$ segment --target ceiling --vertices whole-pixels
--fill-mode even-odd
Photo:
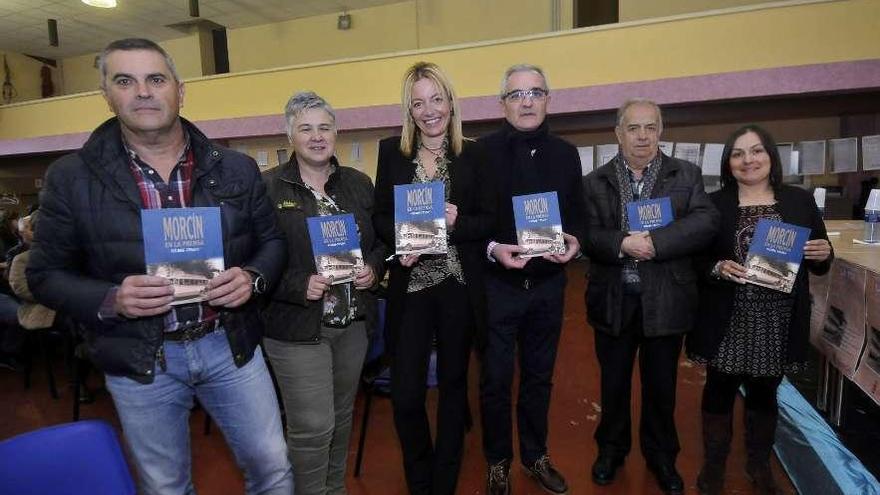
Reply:
[[[0,0],[0,51],[9,51],[55,59],[96,52],[115,39],[130,37],[143,37],[158,41],[182,37],[183,32],[166,26],[193,20],[189,15],[189,0],[118,0],[118,7],[111,9],[90,7],[77,0]],[[287,20],[399,2],[400,0],[199,0],[200,18],[230,28],[238,28]],[[60,43],[59,47],[49,47],[47,20],[51,18],[57,20]]]

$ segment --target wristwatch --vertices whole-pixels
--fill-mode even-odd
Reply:
[[[267,289],[267,283],[265,279],[260,272],[255,269],[251,267],[246,267],[242,269],[251,274],[252,278],[252,288],[253,294],[258,295],[266,294],[265,293]]]

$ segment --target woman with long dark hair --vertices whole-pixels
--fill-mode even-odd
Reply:
[[[808,272],[824,275],[830,268],[832,252],[823,221],[811,194],[805,190],[783,184],[781,161],[773,137],[758,125],[748,125],[732,133],[724,146],[721,165],[721,189],[709,195],[721,214],[721,228],[713,245],[701,259],[700,310],[696,330],[688,337],[688,353],[694,359],[707,365],[707,379],[702,398],[704,461],[697,483],[701,494],[722,494],[725,466],[732,434],[732,410],[739,386],[745,387],[747,473],[760,494],[776,494],[777,489],[768,463],[774,440],[778,411],[776,392],[784,374],[801,366],[807,359],[810,312]],[[787,293],[746,282],[745,259],[757,224],[760,219],[774,220],[810,228],[810,237],[791,292]]]

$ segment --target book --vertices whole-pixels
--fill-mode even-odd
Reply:
[[[672,206],[669,197],[662,197],[630,202],[627,205],[627,215],[629,223],[629,230],[632,232],[649,231],[666,225],[670,223],[674,220]]]
[[[556,191],[518,196],[512,198],[518,245],[526,249],[517,256],[524,257],[535,257],[547,254],[564,254],[565,248],[561,220]]]
[[[174,287],[174,299],[172,305],[202,302],[205,298],[206,287],[210,279],[224,270],[223,240],[220,207],[193,207],[191,208],[142,209],[141,215],[146,271],[148,275],[164,277],[170,279]]]
[[[751,242],[745,263],[747,271],[745,280],[750,283],[789,293],[792,291],[796,276],[803,257],[804,245],[809,239],[811,229],[781,222],[762,219],[758,222]]]
[[[331,284],[345,283],[354,280],[356,273],[364,267],[364,261],[359,242],[359,235],[353,214],[342,214],[307,218],[307,224],[317,271],[322,276],[331,279]]]
[[[394,185],[395,253],[399,255],[412,254],[445,254],[447,250],[447,233],[445,217],[445,190],[443,182],[429,182],[425,183]]]

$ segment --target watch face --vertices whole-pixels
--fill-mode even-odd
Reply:
[[[266,282],[262,276],[257,275],[254,279],[253,285],[255,293],[260,294],[264,293],[266,289]]]

